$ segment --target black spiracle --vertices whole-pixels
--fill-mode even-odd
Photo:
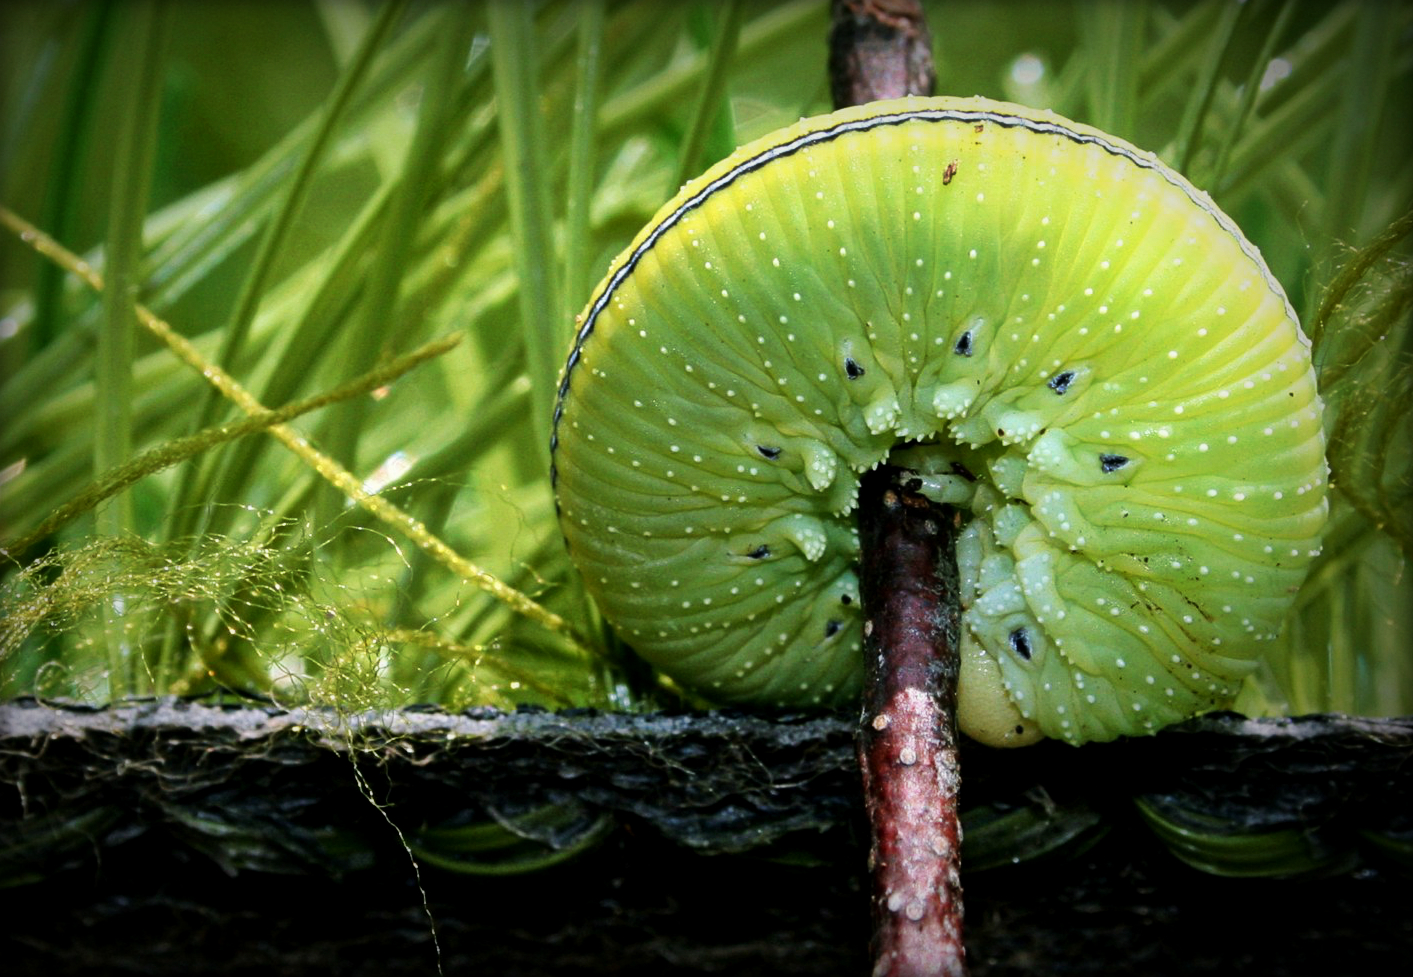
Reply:
[[[1127,465],[1130,459],[1125,456],[1114,454],[1100,454],[1101,470],[1105,473],[1111,473],[1120,469]]]
[[[969,329],[959,337],[954,346],[954,352],[960,355],[970,357],[973,351],[972,338],[972,334]]]
[[[851,358],[847,357],[844,362],[846,375],[851,380],[855,380],[861,377],[865,374],[864,368]]]
[[[757,450],[765,459],[773,460],[777,459],[781,453],[781,448],[772,446],[757,445]]]
[[[770,550],[767,545],[762,544],[744,555],[751,559],[758,560],[767,558],[770,554]]]
[[[1075,372],[1066,370],[1060,373],[1051,378],[1047,386],[1057,394],[1064,394],[1068,389],[1075,377]]]
[[[1009,642],[1014,652],[1026,660],[1030,660],[1032,652],[1027,630],[1023,628],[1018,628],[1009,633]]]

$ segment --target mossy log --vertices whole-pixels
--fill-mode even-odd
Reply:
[[[314,974],[486,973],[511,974],[851,974],[867,970],[867,888],[857,870],[867,846],[850,717],[399,712],[377,715],[157,701],[93,711],[22,702],[0,706],[0,865],[6,974]],[[967,951],[974,973],[1366,974],[1413,954],[1413,920],[1403,907],[1413,861],[1413,721],[1323,717],[1255,721],[1219,714],[1147,738],[1075,748],[1052,742],[1009,753],[963,743]]]

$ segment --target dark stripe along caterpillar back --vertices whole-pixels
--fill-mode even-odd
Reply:
[[[885,460],[914,469],[926,492],[971,514],[957,550],[965,600],[959,718],[968,734],[991,743],[1021,743],[1042,734],[1078,742],[1146,731],[1228,702],[1279,625],[1318,547],[1327,507],[1322,417],[1307,345],[1283,293],[1254,248],[1208,198],[1155,158],[1115,138],[1044,112],[980,99],[936,98],[877,103],[804,121],[745,147],[681,190],[615,262],[585,312],[561,382],[552,443],[556,497],[571,554],[606,617],[630,645],[670,676],[716,701],[794,706],[852,701],[862,677],[854,518],[859,473]]]

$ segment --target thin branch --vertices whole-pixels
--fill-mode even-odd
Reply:
[[[860,489],[861,596],[865,613],[864,652],[867,671],[858,747],[872,838],[875,977],[918,977],[925,974],[959,977],[966,972],[961,920],[958,733],[955,719],[958,670],[959,600],[953,513],[896,484],[904,471],[884,465],[865,476]]]

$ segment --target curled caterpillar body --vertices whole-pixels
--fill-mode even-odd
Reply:
[[[1306,341],[1283,293],[1253,247],[1207,197],[1148,153],[1052,114],[981,99],[931,98],[878,103],[806,120],[745,147],[682,189],[614,263],[585,311],[561,381],[552,442],[556,499],[571,554],[604,614],[628,643],[667,674],[717,701],[795,706],[856,698],[862,674],[854,517],[859,474],[884,460],[913,469],[925,492],[970,514],[957,549],[964,601],[959,721],[967,733],[992,744],[1022,742],[1041,734],[1077,742],[1143,732],[1228,702],[1277,628],[1318,548],[1327,507],[1321,411]]]

